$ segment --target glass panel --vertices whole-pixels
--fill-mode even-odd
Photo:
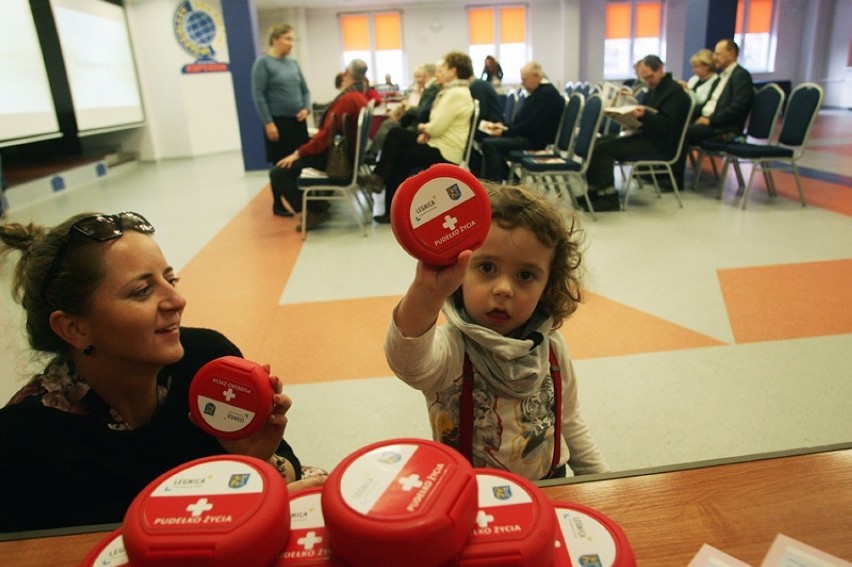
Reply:
[[[628,38],[624,39],[605,39],[604,66],[604,78],[609,79],[619,79],[630,78],[634,76],[631,58],[631,40]]]

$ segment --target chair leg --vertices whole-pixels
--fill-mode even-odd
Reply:
[[[629,175],[626,182],[624,187],[623,196],[621,200],[620,207],[622,211],[626,211],[630,192],[632,185],[633,180],[636,175],[636,166],[631,166]]]
[[[806,207],[806,204],[800,177],[798,169],[796,163],[792,161],[792,164],[794,175],[796,181],[802,207]]]
[[[702,163],[703,165],[704,154],[703,150],[698,150],[698,155],[694,161],[692,185],[692,189],[696,190],[700,178]],[[691,158],[691,152],[690,155]]]
[[[361,208],[360,204],[356,203],[357,199],[357,194],[353,192],[354,193],[346,192],[349,197],[348,201],[353,214],[355,217],[360,229],[366,238],[367,234],[366,225],[364,221],[364,215],[363,210],[360,210]]]
[[[671,181],[674,193],[679,206],[679,208],[683,208],[683,205],[678,187],[674,176],[670,166],[666,168],[669,176],[670,181]]]
[[[742,201],[741,207],[744,211],[747,207],[748,202],[753,185],[754,177],[757,171],[757,166],[753,166],[748,183],[741,197]]]
[[[303,241],[306,240],[307,234],[307,220],[308,210],[307,206],[309,189],[304,189],[302,195],[302,201],[301,224],[301,238]]]

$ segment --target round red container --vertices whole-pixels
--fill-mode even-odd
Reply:
[[[83,560],[78,567],[120,567],[130,565],[129,560],[126,553],[120,528],[111,532],[95,546]]]
[[[198,371],[191,382],[189,392],[189,405],[195,423],[209,434],[224,439],[239,439],[249,436],[258,430],[268,419],[272,410],[273,390],[269,381],[269,373],[259,364],[234,356],[225,356],[209,362]]]
[[[321,508],[321,500],[322,486],[290,494],[290,535],[286,545],[279,555],[277,560],[271,567],[300,566],[344,566],[343,562],[332,557]]]
[[[335,555],[354,566],[401,565],[408,567],[421,567],[441,565],[452,559],[461,551],[472,532],[477,511],[477,486],[473,468],[457,451],[435,442],[421,439],[395,439],[369,445],[347,456],[329,475],[322,492],[322,508],[330,545]]]
[[[558,502],[553,504],[556,514],[558,527],[554,567],[585,567],[591,565],[603,567],[637,567],[631,546],[624,532],[613,520],[594,509],[579,504]]]
[[[126,552],[134,567],[202,565],[209,567],[260,566],[270,565],[285,545],[289,532],[289,502],[286,482],[274,467],[258,459],[240,455],[204,457],[177,467],[155,479],[134,499],[124,518],[123,535]]]
[[[461,251],[478,248],[485,241],[491,222],[491,210],[489,197],[479,180],[466,170],[452,164],[437,164],[403,181],[392,199],[390,215],[393,233],[403,248],[412,256],[428,264],[439,265],[452,265]]]
[[[479,508],[473,533],[466,546],[457,559],[457,565],[461,567],[491,565],[522,567],[551,566],[554,553],[554,535],[556,531],[556,519],[553,507],[543,492],[529,481],[513,473],[499,470],[477,469],[478,495]]]

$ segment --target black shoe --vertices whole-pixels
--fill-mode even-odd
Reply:
[[[273,215],[277,216],[286,217],[294,217],[293,213],[291,212],[281,205],[273,205],[272,209]]]
[[[589,199],[595,212],[604,212],[619,211],[621,208],[619,194],[615,188],[609,188],[600,192],[589,192]],[[582,198],[577,200],[582,210],[588,211],[588,207],[584,199]]]
[[[389,214],[382,214],[384,215],[374,216],[373,218],[376,223],[381,224],[389,224],[391,221]]]

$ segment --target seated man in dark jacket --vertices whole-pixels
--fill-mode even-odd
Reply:
[[[483,178],[497,182],[507,179],[509,170],[506,158],[512,150],[543,149],[554,141],[564,107],[564,98],[556,88],[546,79],[539,63],[531,62],[522,67],[521,72],[522,85],[528,94],[518,114],[507,128],[500,123],[488,132],[491,136],[481,141],[484,165]]]
[[[663,154],[672,159],[676,151],[691,104],[690,97],[665,69],[663,61],[657,55],[647,55],[637,65],[637,75],[650,89],[644,105],[636,108],[632,113],[641,123],[641,128],[632,134],[625,136],[614,134],[601,139],[595,146],[587,174],[589,186],[589,196],[596,211],[619,210],[618,195],[614,187],[614,165],[616,161],[629,160],[637,156],[651,154]],[[646,107],[654,108],[656,112],[647,112]]]
[[[686,148],[705,140],[731,141],[743,133],[747,119],[750,113],[754,95],[753,81],[749,72],[737,63],[739,48],[733,40],[725,39],[717,43],[712,57],[719,73],[705,103],[696,110],[696,119],[687,131],[685,144]],[[686,154],[685,150],[675,169],[675,177],[680,180],[683,178]]]

